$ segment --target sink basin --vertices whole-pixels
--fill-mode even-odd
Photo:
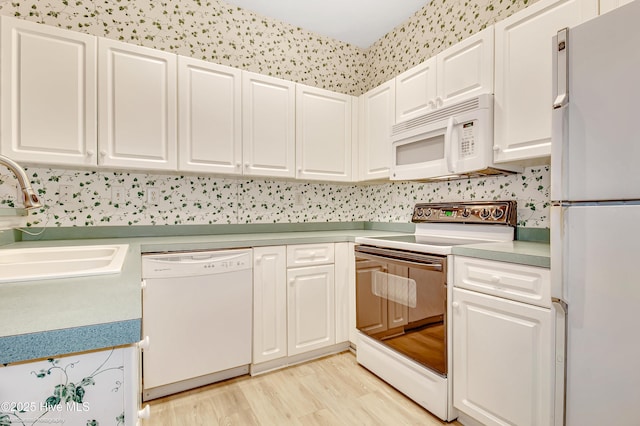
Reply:
[[[0,283],[22,281],[109,274],[120,273],[128,248],[128,243],[120,245],[99,245],[79,246],[0,249]]]

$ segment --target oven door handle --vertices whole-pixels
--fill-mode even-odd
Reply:
[[[432,262],[432,261],[427,262],[423,262],[411,260],[405,258],[389,257],[381,255],[368,253],[360,251],[356,251],[356,256],[358,257],[381,261],[388,263],[407,264],[419,268],[427,270],[438,271],[443,271],[443,261]],[[433,258],[428,258],[431,260]]]

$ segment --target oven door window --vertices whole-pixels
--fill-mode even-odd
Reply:
[[[408,262],[360,253],[356,253],[356,325],[361,332],[442,375],[447,374],[446,357],[446,290],[444,260],[435,268]]]

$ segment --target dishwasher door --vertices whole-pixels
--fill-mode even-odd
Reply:
[[[250,249],[236,249],[232,250],[170,253],[157,255],[144,255],[142,259],[143,291],[143,335],[149,338],[149,347],[143,351],[143,399],[147,400],[211,383],[247,373],[251,362],[252,322],[252,253]]]

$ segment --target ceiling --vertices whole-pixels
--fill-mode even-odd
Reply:
[[[251,11],[263,16],[270,17],[320,35],[332,38],[366,49],[379,39],[412,16],[416,12],[430,2],[430,0],[224,0],[228,3]]]

